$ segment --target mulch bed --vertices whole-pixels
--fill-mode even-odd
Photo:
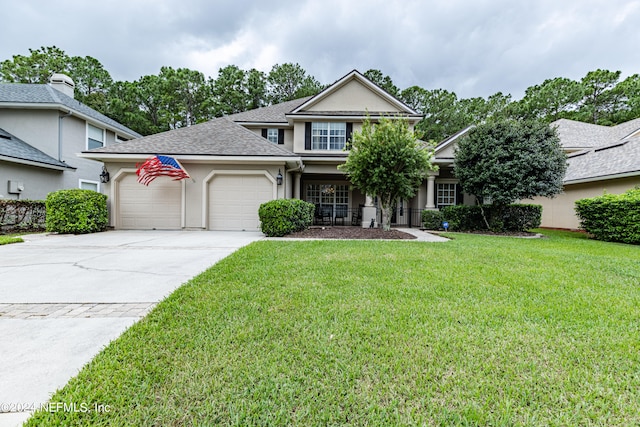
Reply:
[[[323,227],[314,227],[298,232],[287,235],[283,237],[292,238],[342,239],[416,239],[413,235],[396,230],[384,231],[379,228],[368,228],[345,226],[327,226]]]

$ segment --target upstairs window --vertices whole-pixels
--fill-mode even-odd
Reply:
[[[347,142],[351,137],[353,127],[353,123],[347,122],[307,122],[305,125],[305,150],[314,150],[343,151],[347,146]]]
[[[104,130],[89,124],[87,124],[87,150],[104,147],[105,143]]]
[[[341,150],[345,149],[347,136],[346,123],[320,122],[313,122],[311,128],[311,150]]]
[[[271,128],[267,130],[267,139],[271,142],[277,144],[278,142],[278,129]]]
[[[262,129],[262,136],[271,142],[275,144],[284,144],[284,129],[272,128]]]

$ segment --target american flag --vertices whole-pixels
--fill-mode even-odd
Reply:
[[[137,182],[147,185],[159,176],[166,176],[174,178],[174,180],[179,180],[191,177],[189,175],[174,157],[158,155],[146,160],[144,163],[136,165],[137,169],[136,173],[138,176]]]

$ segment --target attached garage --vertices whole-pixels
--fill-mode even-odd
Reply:
[[[137,182],[137,176],[133,173],[127,173],[118,181],[116,199],[116,207],[117,213],[116,228],[123,229],[180,229],[182,225],[182,193],[183,185],[181,181],[175,181],[167,177],[156,178],[148,187]]]
[[[228,172],[218,172],[211,175],[208,181],[208,228],[212,230],[237,230],[256,231],[260,229],[260,223],[258,213],[259,206],[263,203],[276,198],[276,184],[267,172],[259,171],[230,171]]]

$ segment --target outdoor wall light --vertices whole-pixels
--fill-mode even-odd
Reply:
[[[104,165],[101,173],[100,176],[100,182],[103,183],[108,183],[110,179],[110,175],[105,166]]]
[[[281,171],[279,168],[278,176],[277,174],[276,179],[277,185],[282,185],[283,181],[283,174],[282,176]]]

